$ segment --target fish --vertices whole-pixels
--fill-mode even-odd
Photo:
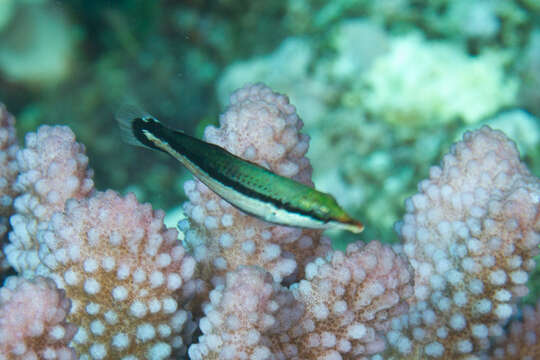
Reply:
[[[177,160],[184,166],[199,180],[224,200],[243,212],[270,223],[287,226],[314,229],[336,228],[356,233],[363,232],[364,225],[347,214],[339,205],[333,196],[291,179],[277,174],[257,164],[236,156],[220,146],[204,141],[178,130],[174,130],[162,124],[157,118],[134,107],[125,107],[115,115],[124,141],[130,144],[164,152]]]

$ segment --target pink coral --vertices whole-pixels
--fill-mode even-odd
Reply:
[[[70,307],[70,300],[65,297],[64,291],[57,289],[53,281],[49,279],[38,277],[30,281],[22,278],[11,277],[6,280],[5,286],[0,289],[0,358],[8,360],[27,360],[48,359],[67,360],[76,359],[75,351],[67,346],[76,332],[76,326],[67,322],[66,317]]]
[[[72,343],[79,354],[95,359],[130,358],[169,359],[184,348],[183,331],[191,331],[190,314],[179,306],[182,285],[193,276],[195,262],[177,241],[177,230],[166,229],[163,224],[164,211],[153,211],[150,205],[139,204],[132,193],[123,198],[113,191],[108,191],[80,200],[71,199],[67,202],[63,213],[55,213],[50,220],[48,230],[42,234],[43,241],[40,248],[40,258],[51,270],[51,275],[59,287],[63,288],[74,303],[68,319],[80,327]]]
[[[8,218],[11,214],[13,210],[13,200],[16,195],[16,191],[12,187],[18,172],[18,168],[15,159],[16,154],[18,149],[17,140],[15,132],[15,118],[7,112],[4,105],[0,103],[0,249],[3,245],[3,240],[8,228]],[[0,269],[9,267],[4,257],[3,252],[0,252]]]
[[[240,212],[211,191],[198,180],[185,183],[185,191],[190,200],[185,206],[185,211],[189,219],[191,227],[186,236],[186,243],[193,251],[195,256],[204,268],[203,274],[210,274],[207,279],[217,283],[223,282],[220,278],[240,265],[259,265],[269,271],[278,282],[298,269],[301,273],[306,263],[315,257],[324,255],[330,248],[329,240],[321,235],[321,231],[276,226],[257,219]],[[305,155],[308,148],[308,135],[298,133],[303,124],[286,96],[276,93],[262,84],[244,86],[231,95],[229,108],[220,118],[220,128],[208,127],[205,132],[205,140],[218,145],[235,154],[284,176],[289,177],[312,186],[311,178],[312,168]]]
[[[14,197],[16,193],[12,187],[18,172],[18,167],[15,159],[18,148],[15,130],[15,118],[7,112],[4,105],[0,103],[0,216],[6,216],[10,215],[12,211],[11,209]],[[5,232],[0,232],[0,238],[3,234]]]
[[[74,303],[68,319],[79,327],[72,344],[82,359],[133,358],[167,359],[176,356],[190,344],[194,329],[189,310],[202,306],[205,317],[198,323],[203,336],[189,348],[192,359],[383,359],[478,359],[489,345],[489,337],[503,335],[502,323],[510,316],[519,297],[527,293],[526,283],[540,239],[540,181],[521,164],[515,146],[502,133],[486,128],[465,135],[444,158],[442,167],[431,168],[430,179],[420,182],[419,193],[406,201],[407,215],[396,227],[404,243],[392,248],[376,242],[351,244],[345,253],[331,250],[321,232],[272,225],[240,213],[195,180],[185,184],[190,201],[185,208],[190,221],[182,223],[188,247],[198,262],[177,242],[175,231],[163,228],[163,213],[138,203],[133,195],[121,197],[113,191],[95,193],[83,146],[76,143],[72,132],[64,127],[43,127],[27,137],[27,148],[18,152],[19,175],[15,188],[23,193],[14,201],[17,214],[10,219],[14,229],[7,249],[10,261],[24,276],[49,275]],[[308,138],[298,133],[302,124],[287,98],[260,84],[239,89],[231,98],[231,106],[222,117],[220,129],[208,129],[205,137],[238,155],[310,185],[311,168],[305,156]],[[534,355],[536,313],[524,309],[528,317],[523,325],[513,325],[508,343],[496,345],[495,356]],[[7,331],[18,329],[12,320],[6,326]],[[529,345],[516,353],[516,344]],[[19,307],[33,309],[30,304],[22,303]],[[287,288],[282,285],[301,280]],[[16,347],[19,353],[28,348]]]
[[[391,320],[407,311],[407,300],[412,294],[412,273],[405,259],[395,254],[391,248],[376,241],[371,241],[366,247],[360,242],[350,244],[345,253],[338,251],[328,255],[326,260],[320,258],[306,266],[306,279],[292,288],[296,299],[304,305],[306,310],[301,320],[289,332],[291,346],[295,345],[299,352],[292,358],[300,360],[316,359],[327,360],[344,358],[349,359],[368,359],[368,356],[384,350],[385,344],[383,334],[389,330]]]
[[[225,285],[220,285],[210,293],[211,304],[205,307],[205,316],[199,324],[204,335],[199,338],[199,343],[190,347],[191,359],[257,359],[328,360],[345,358],[364,359],[383,350],[385,346],[384,339],[380,334],[390,329],[390,320],[407,311],[406,299],[412,294],[412,276],[404,258],[396,255],[390,247],[383,246],[375,240],[366,246],[359,243],[349,245],[346,253],[337,251],[329,255],[327,260],[320,258],[306,266],[307,279],[293,285],[290,291],[276,283],[259,268],[242,268],[227,275]]]
[[[512,307],[520,297],[527,293],[526,281],[535,264],[533,257],[537,253],[540,240],[540,180],[532,175],[520,161],[515,145],[503,133],[484,127],[478,131],[465,133],[462,141],[454,145],[450,153],[443,158],[442,167],[431,167],[429,179],[420,183],[418,193],[406,201],[407,214],[397,228],[403,239],[403,248],[415,270],[415,296],[405,324],[400,324],[387,336],[401,358],[415,358],[419,355],[436,358],[464,358],[489,346],[488,336],[500,335],[503,331],[500,325],[512,314]]]
[[[522,320],[514,320],[509,325],[509,330],[508,334],[498,337],[496,343],[491,350],[490,359],[518,360],[532,360],[540,358],[540,300],[534,308],[528,305],[522,309]]]
[[[17,162],[20,173],[13,187],[22,194],[16,198],[14,206],[17,213],[11,217],[10,221],[13,229],[9,236],[10,243],[6,247],[5,251],[9,263],[22,275],[26,277],[31,277],[37,274],[47,275],[47,269],[42,266],[38,258],[38,232],[47,226],[47,221],[54,212],[63,210],[65,201],[71,198],[82,198],[88,196],[93,190],[92,170],[88,169],[88,159],[85,153],[85,147],[75,141],[75,136],[70,128],[63,126],[42,126],[34,133],[28,133],[25,138],[25,147],[17,152]]]
[[[239,267],[236,271],[227,273],[225,284],[219,286],[210,293],[210,299],[211,303],[205,306],[205,316],[200,322],[200,327],[203,334],[199,339],[199,343],[191,346],[189,350],[191,360],[214,359],[232,360],[237,359],[274,359],[280,348],[279,338],[286,333],[303,314],[303,306],[298,303],[287,289],[274,282],[270,274],[261,268],[255,267]]]

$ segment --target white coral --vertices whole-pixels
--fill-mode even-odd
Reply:
[[[377,59],[372,67],[365,76],[368,88],[364,95],[364,104],[370,112],[390,123],[408,126],[428,126],[432,123],[447,123],[458,117],[469,123],[474,123],[505,105],[514,104],[517,92],[517,80],[505,77],[503,66],[506,58],[502,53],[488,53],[473,57],[469,56],[456,46],[440,42],[427,42],[418,35],[408,35],[394,40],[389,53]]]

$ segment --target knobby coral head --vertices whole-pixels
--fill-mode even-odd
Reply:
[[[0,349],[1,358],[14,359],[50,359],[73,360],[77,359],[75,351],[68,346],[78,328],[75,325],[67,322],[66,316],[69,311],[71,302],[65,295],[64,291],[58,290],[53,280],[41,277],[37,277],[32,280],[14,277],[9,277],[0,291]]]
[[[396,227],[403,240],[403,249],[415,270],[415,295],[412,299],[408,316],[395,324],[394,330],[389,335],[389,339],[399,358],[416,358],[417,354],[425,354],[432,357],[471,358],[468,354],[476,354],[490,346],[489,338],[503,335],[502,325],[513,314],[513,307],[519,298],[527,294],[526,282],[535,265],[533,258],[538,252],[540,241],[540,181],[520,162],[516,146],[501,132],[484,127],[479,130],[465,133],[462,141],[454,145],[449,153],[443,159],[441,167],[431,167],[429,179],[421,182],[418,193],[406,201],[407,214]]]
[[[16,197],[13,207],[5,206],[12,228],[5,251],[8,263],[30,281],[12,277],[0,293],[0,334],[18,330],[12,320],[30,308],[23,300],[32,285],[52,294],[51,301],[42,303],[57,315],[47,318],[39,334],[51,338],[44,342],[30,332],[19,331],[15,346],[0,346],[0,358],[15,359],[26,351],[33,351],[37,357],[50,358],[53,350],[67,359],[74,353],[82,359],[178,359],[185,355],[192,359],[425,359],[478,359],[489,354],[515,354],[515,335],[506,346],[502,340],[492,349],[491,338],[504,335],[503,325],[516,308],[515,304],[527,291],[526,282],[535,265],[533,258],[540,242],[540,182],[520,161],[515,145],[503,134],[486,127],[466,135],[419,186],[419,192],[406,201],[407,215],[395,226],[403,244],[394,247],[376,241],[351,243],[345,252],[333,250],[321,231],[278,226],[247,216],[223,200],[196,179],[184,184],[189,201],[183,206],[187,219],[179,224],[186,237],[183,245],[178,242],[176,231],[163,226],[163,212],[139,203],[133,194],[123,197],[112,191],[95,191],[85,151],[67,127],[43,127],[26,136],[26,146],[20,149],[5,140],[9,160],[0,164],[3,179],[9,184],[5,199]],[[310,137],[301,133],[302,122],[288,98],[261,84],[248,85],[232,94],[228,110],[220,117],[220,126],[206,129],[205,140],[277,173],[312,186],[310,162],[305,158]],[[0,141],[13,133],[12,117],[1,123]],[[528,341],[534,339],[540,330],[533,321],[525,323]],[[512,334],[519,334],[519,325],[512,326]],[[9,116],[2,108],[0,120]]]
[[[163,228],[163,210],[153,211],[150,205],[139,204],[133,194],[122,197],[110,190],[81,200],[67,200],[64,213],[56,213],[51,217],[48,227],[41,236],[40,257],[45,265],[51,270],[51,276],[59,287],[66,290],[67,296],[76,301],[67,319],[80,327],[72,344],[79,354],[95,358],[135,356],[162,359],[181,351],[185,345],[182,336],[190,321],[190,314],[179,306],[182,295],[182,287],[193,275],[195,263],[178,242],[176,230]]]

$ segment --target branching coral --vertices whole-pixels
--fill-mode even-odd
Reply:
[[[77,359],[75,351],[67,346],[73,337],[77,329],[75,325],[66,322],[66,316],[70,308],[70,300],[65,297],[65,292],[56,288],[52,280],[40,277],[31,280],[15,277],[11,277],[6,280],[5,286],[0,289],[0,358],[7,360],[24,359],[22,360],[44,359],[73,360]]]
[[[359,244],[351,244],[345,253],[338,251],[307,265],[306,270],[307,279],[292,287],[290,291],[276,283],[261,269],[245,267],[228,274],[225,282],[210,293],[211,304],[205,307],[205,316],[199,324],[204,334],[197,343],[190,347],[191,359],[285,359],[306,360],[313,359],[328,360],[344,358],[362,359],[385,348],[384,339],[379,333],[389,329],[391,319],[407,310],[406,300],[412,293],[411,275],[404,260],[395,254],[392,249],[375,241],[364,247]]]
[[[322,232],[317,230],[306,230],[273,225],[244,214],[222,200],[198,180],[186,182],[185,189],[190,202],[185,205],[185,211],[191,226],[187,233],[186,242],[204,268],[203,278],[216,284],[221,283],[223,275],[241,265],[259,265],[269,271],[278,282],[292,274],[297,269],[301,271],[307,262],[325,253],[330,249],[329,240],[321,236]],[[261,84],[240,88],[231,96],[229,109],[220,117],[221,128],[208,127],[205,133],[205,139],[226,149],[232,153],[265,167],[279,174],[312,186],[311,177],[312,170],[309,162],[305,156],[308,148],[308,135],[298,133],[303,124],[286,96],[275,93],[269,88]]]
[[[18,172],[17,164],[15,158],[18,148],[15,130],[15,120],[13,116],[7,112],[4,105],[0,104],[0,247],[3,246],[4,237],[7,231],[7,226],[8,218],[11,214],[13,210],[13,202],[16,192],[12,186]],[[8,265],[4,258],[3,252],[0,252],[0,269],[8,267]]]
[[[509,330],[508,334],[498,337],[491,351],[490,356],[485,356],[485,358],[512,360],[530,360],[537,359],[540,355],[540,343],[538,340],[540,336],[540,302],[538,302],[535,309],[531,306],[525,306],[522,310],[522,321],[516,320],[512,321],[508,326]]]
[[[95,359],[134,357],[157,359],[169,358],[174,351],[184,347],[182,332],[190,319],[190,314],[178,306],[180,295],[179,289],[192,276],[195,265],[193,258],[186,256],[183,247],[177,243],[177,231],[163,228],[164,213],[160,211],[153,212],[150,205],[140,205],[132,193],[123,199],[111,190],[79,201],[68,200],[64,213],[57,213],[52,217],[47,231],[43,233],[39,257],[51,271],[51,275],[58,285],[66,290],[67,295],[74,303],[68,319],[78,325],[79,329],[74,339],[74,346],[82,358]]]
[[[373,240],[365,247],[361,242],[350,244],[345,253],[338,251],[328,255],[326,261],[320,258],[306,266],[306,279],[299,282],[298,286],[291,287],[295,298],[305,306],[305,312],[299,322],[288,333],[290,346],[296,346],[298,352],[291,357],[299,360],[318,359],[324,360],[341,359],[367,359],[367,355],[371,355],[381,351],[385,348],[384,338],[380,335],[389,330],[391,320],[407,311],[407,300],[412,294],[412,272],[408,267],[406,260],[395,254],[391,248]]]
[[[15,131],[15,119],[12,115],[8,113],[4,106],[0,104],[0,191],[0,216],[9,216],[12,211],[13,200],[15,195],[14,189],[12,187],[18,172],[18,168],[15,159],[16,154],[18,149]],[[2,231],[0,234],[1,237],[6,232]]]
[[[79,328],[71,344],[81,359],[126,358],[171,359],[188,347],[191,359],[285,359],[302,360],[434,358],[479,359],[490,351],[489,337],[503,335],[503,322],[512,314],[517,300],[527,292],[526,284],[540,240],[540,181],[521,164],[515,145],[500,132],[486,127],[467,134],[444,158],[441,167],[432,167],[429,179],[419,184],[419,193],[406,201],[407,214],[396,227],[403,244],[393,247],[376,242],[350,244],[345,252],[332,250],[320,231],[289,228],[266,223],[241,213],[197,181],[188,182],[185,188],[190,201],[184,206],[189,220],[182,222],[187,250],[177,242],[177,232],[163,227],[163,212],[138,203],[133,195],[121,197],[113,191],[95,192],[83,146],[75,142],[73,133],[64,127],[44,127],[26,137],[26,148],[17,152],[19,175],[13,189],[22,192],[15,202],[16,214],[11,217],[13,228],[7,250],[11,264],[27,278],[46,273],[74,303],[66,319]],[[302,123],[288,99],[263,85],[249,85],[232,94],[230,107],[221,119],[221,127],[206,129],[205,139],[283,175],[311,185],[311,166],[305,156],[309,138],[299,133]],[[192,333],[196,330],[191,311],[202,334],[193,345]],[[63,302],[51,307],[64,314],[68,310]],[[12,356],[0,346],[0,357]],[[494,353],[512,352],[510,345]]]
[[[54,212],[63,210],[65,201],[71,198],[82,198],[90,194],[93,190],[92,170],[87,168],[88,160],[85,151],[84,145],[76,142],[74,133],[67,127],[55,126],[57,127],[41,126],[37,132],[27,134],[25,138],[25,147],[17,152],[17,163],[19,174],[13,188],[22,194],[15,199],[14,205],[16,213],[9,219],[13,230],[9,236],[10,243],[6,247],[5,251],[9,264],[22,275],[29,278],[39,274],[45,275],[49,272],[40,262],[38,256],[38,232],[46,228],[48,220]]]
[[[525,284],[535,265],[533,257],[537,253],[540,242],[540,181],[530,173],[520,161],[516,147],[503,133],[485,127],[475,132],[465,134],[463,141],[454,145],[450,153],[443,158],[442,167],[432,167],[429,180],[419,183],[419,193],[406,201],[407,214],[397,228],[403,240],[403,249],[415,270],[415,294],[408,316],[395,323],[395,330],[387,336],[399,358],[415,358],[420,355],[436,358],[472,358],[466,354],[473,354],[489,346],[488,336],[502,335],[501,325],[512,313],[512,305],[529,291]]]
[[[83,146],[75,141],[74,135],[67,127],[44,127],[26,136],[26,147],[18,152],[18,164],[21,172],[14,187],[23,192],[15,203],[18,213],[12,217],[13,231],[10,236],[11,244],[5,249],[13,266],[28,278],[39,272],[53,278],[74,302],[68,319],[79,328],[72,344],[81,358],[99,358],[135,355],[150,358],[166,358],[185,349],[183,331],[189,332],[193,330],[189,312],[179,308],[180,288],[193,274],[195,263],[177,243],[177,231],[163,229],[163,211],[153,212],[150,205],[140,205],[132,194],[123,199],[111,191],[103,193],[93,191],[92,171],[87,168],[88,162]]]
[[[187,234],[187,243],[193,248],[197,258],[213,277],[212,283],[218,286],[216,297],[206,309],[204,335],[191,351],[194,356],[242,358],[252,356],[264,347],[264,356],[283,358],[310,359],[316,356],[330,359],[340,354],[351,356],[369,355],[384,348],[384,340],[375,333],[389,327],[388,319],[406,310],[405,299],[412,293],[411,278],[406,263],[388,249],[375,242],[365,249],[358,245],[351,246],[346,255],[340,252],[332,253],[325,238],[319,246],[320,231],[292,229],[265,223],[259,220],[245,216],[218,198],[202,185],[189,183],[186,188],[191,201],[185,208],[192,225]],[[243,87],[231,96],[231,108],[221,117],[221,129],[209,128],[206,132],[206,139],[281,174],[311,185],[311,168],[304,155],[307,150],[307,138],[297,132],[302,124],[285,96],[274,93],[262,84]],[[226,284],[218,277],[244,264],[261,266],[271,273],[275,281],[280,281],[296,269],[299,278],[303,277],[305,263],[318,255],[325,255],[328,260],[319,259],[305,267],[307,279],[294,286],[292,290],[296,300],[306,310],[301,314],[291,312],[291,316],[299,319],[299,324],[281,330],[281,338],[258,322],[241,321],[233,327],[219,319],[227,318],[231,312],[241,313],[243,306],[232,309],[220,302],[239,287],[228,278]],[[254,330],[259,336],[247,349],[237,344],[238,333],[249,333]],[[257,319],[268,315],[264,306],[258,312],[253,309],[247,311]],[[245,301],[248,310],[251,296],[236,298],[240,302]],[[246,293],[255,292],[248,283]],[[236,281],[243,282],[241,277],[235,276]],[[247,319],[249,314],[240,314]],[[259,299],[264,303],[270,299]]]
[[[190,346],[189,355],[192,360],[211,359],[265,359],[275,355],[275,351],[280,345],[279,337],[285,334],[301,316],[304,312],[301,304],[297,302],[289,291],[273,281],[272,276],[262,268],[256,267],[239,267],[236,271],[228,273],[224,284],[217,287],[210,294],[210,303],[205,308],[205,316],[200,322],[200,328],[204,335],[199,338],[199,343]]]

